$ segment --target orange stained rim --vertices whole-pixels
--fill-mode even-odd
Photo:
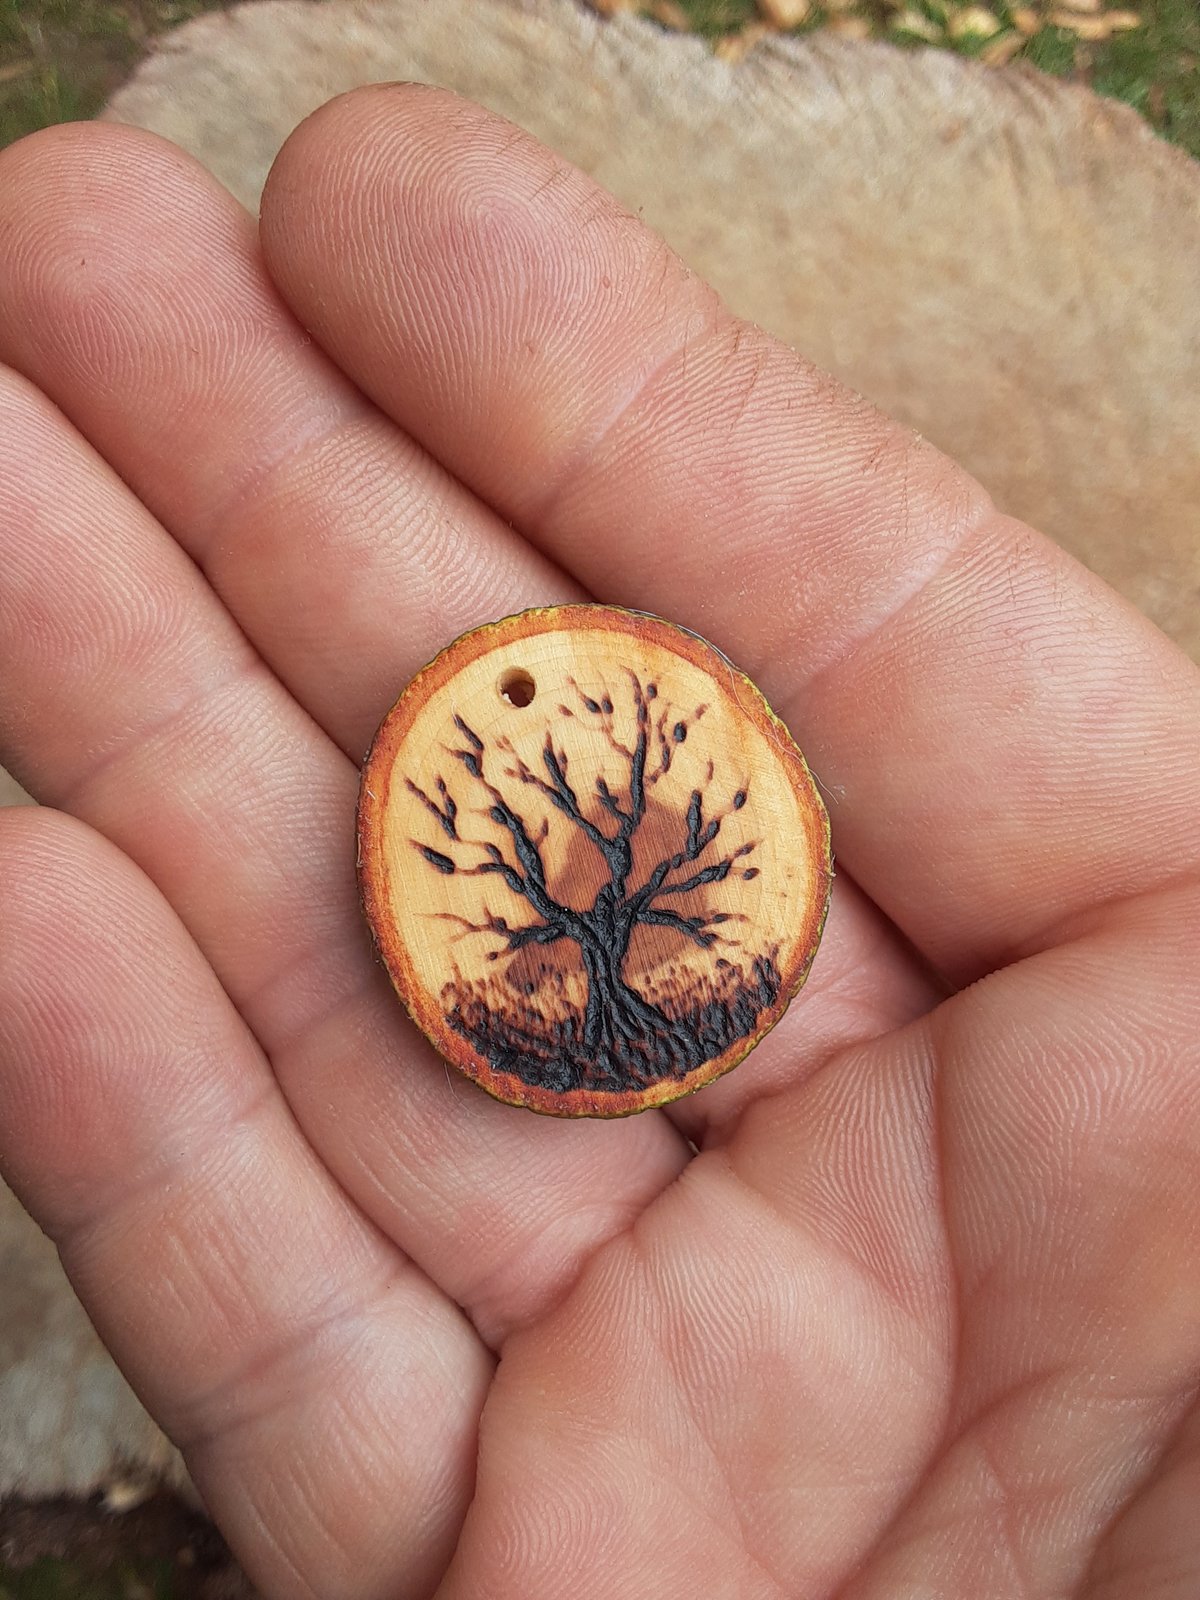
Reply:
[[[738,1065],[780,1019],[811,969],[827,915],[832,879],[829,819],[808,765],[786,727],[751,680],[699,635],[654,615],[606,605],[574,603],[531,609],[476,628],[454,640],[411,680],[378,729],[363,767],[357,815],[358,874],[364,909],[378,949],[395,988],[415,1023],[446,1060],[502,1102],[552,1116],[618,1118],[673,1101],[698,1090]],[[780,968],[780,995],[762,1014],[757,1030],[682,1078],[664,1079],[642,1090],[613,1093],[580,1089],[564,1092],[540,1089],[495,1068],[447,1023],[437,999],[418,978],[391,911],[393,899],[383,848],[383,820],[388,814],[392,778],[403,743],[429,698],[471,663],[498,647],[544,633],[604,631],[642,639],[677,655],[711,675],[728,674],[739,710],[757,725],[775,751],[796,792],[819,888]]]

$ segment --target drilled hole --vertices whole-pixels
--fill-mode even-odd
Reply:
[[[511,705],[518,708],[525,708],[533,701],[536,691],[535,681],[528,671],[514,667],[503,674],[499,683],[499,692],[502,698]]]

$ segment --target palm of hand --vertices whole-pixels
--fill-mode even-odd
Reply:
[[[120,128],[60,130],[13,149],[0,169],[0,525],[0,751],[55,812],[0,815],[0,1159],[62,1254],[99,1327],[187,1456],[215,1515],[269,1594],[503,1596],[1185,1596],[1196,1588],[1200,1551],[1181,1511],[1200,1471],[1193,1397],[1200,1363],[1198,992],[1194,951],[1200,811],[1195,670],[1057,550],[995,513],[953,468],[742,326],[585,181],[482,113],[427,91],[390,89],[338,101],[297,133],[273,174],[262,221],[268,271],[326,356],[289,319],[238,209],[177,152]],[[828,786],[843,875],[810,987],[746,1066],[692,1100],[616,1127],[523,1118],[448,1077],[417,1042],[369,957],[348,868],[356,757],[399,684],[457,630],[578,588],[692,622],[759,677]]]

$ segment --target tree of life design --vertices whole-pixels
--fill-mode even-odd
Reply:
[[[709,760],[700,786],[664,805],[655,790],[668,797],[676,755],[707,707],[679,715],[654,683],[630,672],[620,710],[607,691],[595,698],[570,680],[576,705],[558,705],[558,718],[588,722],[625,777],[616,786],[602,773],[576,780],[564,742],[548,727],[538,763],[532,767],[505,735],[486,742],[462,716],[454,714],[455,737],[445,745],[446,769],[423,787],[407,776],[404,785],[427,815],[437,841],[409,840],[432,873],[478,877],[487,885],[502,885],[521,910],[505,915],[490,909],[491,890],[483,888],[478,921],[450,911],[432,913],[457,925],[456,937],[492,940],[486,959],[512,971],[519,953],[562,947],[556,954],[583,972],[587,997],[582,1007],[568,995],[562,967],[544,962],[520,982],[455,978],[441,992],[446,1021],[496,1069],[557,1093],[578,1087],[620,1093],[690,1073],[749,1035],[781,989],[775,948],[747,952],[731,930],[747,920],[736,908],[711,905],[714,889],[758,877],[752,838],[722,850],[722,826],[751,802],[748,777],[713,803],[714,768]],[[636,987],[626,972],[631,943],[640,928],[715,954],[703,973],[684,963],[658,985]],[[553,815],[595,854],[591,903],[576,905],[549,877],[544,853]],[[653,803],[658,816],[653,855],[646,858],[646,823]],[[660,854],[665,814],[673,836]],[[531,823],[522,790],[542,819]]]

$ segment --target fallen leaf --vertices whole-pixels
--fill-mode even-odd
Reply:
[[[1024,46],[1026,41],[1019,32],[1011,32],[1002,37],[989,42],[979,53],[979,58],[986,66],[999,66],[1007,64]]]
[[[926,40],[930,42],[940,42],[944,36],[944,30],[924,13],[914,8],[909,8],[893,19],[892,28]]]
[[[691,20],[683,7],[674,0],[654,0],[649,9],[649,15],[663,26],[672,30],[684,32],[691,30]]]
[[[747,25],[737,33],[724,36],[718,40],[714,46],[714,53],[716,57],[728,63],[735,64],[743,59],[755,45],[773,32],[765,23],[755,22]]]
[[[856,15],[833,16],[827,25],[827,30],[836,36],[849,39],[864,40],[872,38],[872,30],[870,22],[866,18]]]
[[[786,30],[798,26],[807,20],[812,11],[811,0],[757,0],[759,10],[767,22],[777,29]]]
[[[952,38],[961,39],[969,36],[983,38],[989,38],[1000,31],[1001,25],[996,16],[984,7],[979,5],[972,5],[949,14],[947,25],[947,30]]]
[[[1088,42],[1106,40],[1116,32],[1127,31],[1141,26],[1143,20],[1137,14],[1126,11],[1115,11],[1093,16],[1086,16],[1062,10],[1055,10],[1050,15],[1050,20],[1054,25],[1071,32],[1077,37]]]

